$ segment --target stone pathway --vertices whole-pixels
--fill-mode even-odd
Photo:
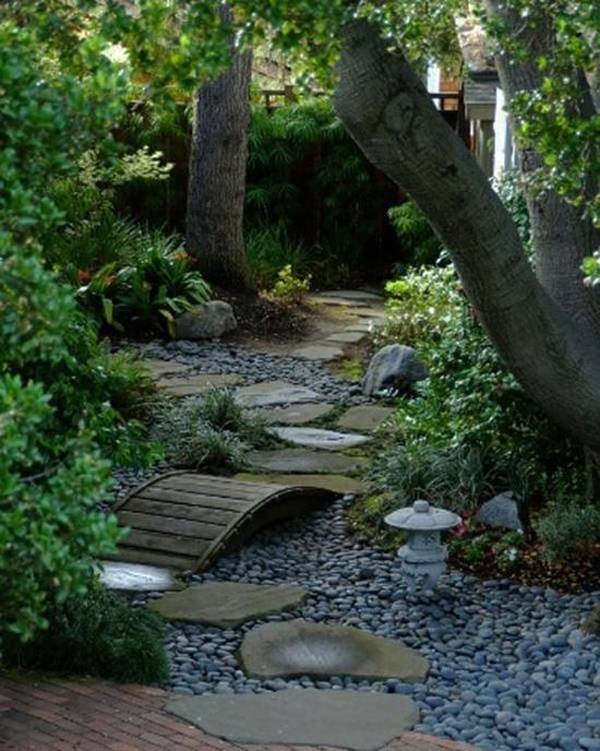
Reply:
[[[0,748],[4,751],[286,751],[308,751],[308,747],[286,746],[283,738],[275,745],[231,743],[210,735],[167,712],[165,706],[171,697],[165,691],[148,686],[118,685],[102,681],[73,681],[24,673],[12,674],[0,672]],[[386,751],[478,751],[473,747],[411,732],[402,732],[385,747]],[[320,751],[332,751],[322,747],[315,747]]]

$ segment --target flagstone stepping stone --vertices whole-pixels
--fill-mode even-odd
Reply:
[[[184,585],[174,578],[173,574],[169,569],[156,566],[117,561],[102,561],[99,573],[101,582],[109,589],[128,591],[159,591],[181,589]]]
[[[409,682],[423,682],[427,674],[430,664],[421,654],[397,641],[381,637],[347,626],[329,625],[297,619],[291,621],[265,624],[254,628],[245,635],[240,648],[240,657],[244,673],[253,678],[267,679],[273,678],[349,676],[361,680],[374,680],[394,678]]]
[[[177,362],[157,359],[144,359],[139,362],[148,369],[153,377],[157,380],[166,375],[171,374],[179,374],[190,369],[189,365]]]
[[[361,445],[371,440],[370,437],[354,433],[342,433],[335,431],[306,427],[275,427],[270,430],[283,440],[294,444],[313,448],[337,451]]]
[[[312,404],[308,403],[284,407],[276,407],[268,409],[259,409],[255,411],[269,422],[276,424],[299,425],[305,424],[317,419],[327,414],[333,408],[333,404]]]
[[[361,307],[356,309],[355,314],[361,318],[378,319],[385,319],[385,310],[383,308]]]
[[[208,734],[236,744],[271,744],[301,746],[338,747],[354,751],[373,751],[386,745],[401,733],[414,727],[419,718],[418,708],[411,698],[402,695],[367,692],[291,688],[287,690],[257,694],[186,696],[173,699],[166,704],[166,711],[200,728]]]
[[[307,298],[310,303],[332,306],[346,307],[353,308],[365,307],[369,304],[365,301],[350,299],[343,297],[327,296],[318,294],[316,295],[312,295]]]
[[[336,474],[271,474],[267,475],[244,473],[235,474],[234,479],[263,483],[271,482],[275,484],[297,485],[303,487],[311,487],[329,490],[340,495],[362,495],[365,491],[364,484],[358,479]]]
[[[344,356],[343,350],[338,347],[325,344],[320,344],[311,344],[301,347],[290,352],[290,356],[303,359],[322,361],[330,361]]]
[[[323,452],[298,448],[252,451],[245,456],[250,464],[264,471],[286,473],[342,473],[346,474],[358,470],[361,461],[356,458],[328,452]]]
[[[328,336],[325,341],[352,344],[357,344],[367,337],[367,331],[360,331],[348,330],[345,331],[334,333]]]
[[[351,300],[355,301],[357,300],[361,301],[365,300],[374,301],[382,301],[382,295],[364,290],[333,290],[320,293],[319,297],[325,297],[323,298],[331,297]]]
[[[221,628],[234,628],[245,622],[277,613],[300,605],[308,595],[308,590],[298,585],[260,585],[236,582],[208,582],[194,585],[182,591],[166,595],[159,599],[151,602],[148,607],[169,621],[182,621],[207,624]]]
[[[390,407],[385,407],[373,405],[360,405],[349,408],[340,418],[337,423],[339,427],[349,430],[366,431],[371,431],[377,429],[395,410]]]
[[[179,397],[194,395],[214,388],[233,387],[243,382],[243,378],[236,374],[207,374],[203,373],[162,379],[158,382],[157,386],[162,389],[168,394],[172,396]]]
[[[259,407],[318,402],[322,401],[322,396],[309,388],[281,381],[265,381],[258,384],[237,388],[235,399],[242,407]]]

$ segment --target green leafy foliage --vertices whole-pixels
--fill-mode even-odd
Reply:
[[[231,473],[240,471],[246,467],[245,454],[249,449],[265,447],[273,442],[265,421],[256,415],[245,412],[236,402],[232,392],[227,389],[212,389],[201,400],[175,406],[170,405],[158,411],[153,422],[152,437],[164,446],[167,456],[178,466],[194,468],[213,473]]]
[[[301,278],[293,274],[292,266],[288,264],[279,271],[277,279],[270,294],[277,300],[286,304],[293,305],[301,304],[310,290],[310,275],[304,278]]]
[[[589,559],[598,557],[597,545],[600,538],[600,504],[597,499],[587,502],[580,494],[572,495],[559,494],[551,503],[549,509],[535,521],[535,530],[543,543],[546,555],[552,561],[572,561],[578,558]]]
[[[92,580],[86,593],[69,598],[54,608],[50,614],[50,627],[26,645],[13,637],[6,640],[3,650],[3,664],[10,666],[59,671],[63,673],[102,677],[123,682],[150,683],[164,681],[168,675],[168,662],[163,643],[164,626],[160,618],[144,608],[133,608],[118,595],[108,591],[96,580]]]
[[[403,251],[406,253],[408,261],[414,264],[434,264],[438,259],[443,248],[423,213],[414,202],[409,200],[399,206],[393,207],[388,211],[388,216],[401,242]]]
[[[93,144],[110,152],[110,127],[122,105],[127,82],[91,41],[80,44],[72,55],[72,66],[82,66],[78,76],[62,68],[37,35],[38,25],[28,29],[5,20],[4,6],[0,15],[0,91],[0,112],[3,140],[0,156],[0,361],[0,549],[0,639],[10,634],[25,642],[48,625],[52,610],[70,598],[86,594],[93,560],[112,551],[120,536],[114,518],[96,512],[97,503],[108,498],[110,462],[151,462],[156,452],[142,443],[143,425],[130,417],[129,409],[148,390],[122,358],[114,362],[97,339],[96,330],[74,302],[72,292],[43,264],[45,237],[64,220],[64,213],[53,197],[52,187],[57,181],[71,179],[77,172],[79,155]]]

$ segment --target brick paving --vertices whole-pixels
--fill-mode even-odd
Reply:
[[[24,673],[0,673],[0,751],[308,751],[314,747],[275,745],[236,745],[208,735],[165,712],[164,707],[169,695],[162,690],[148,686],[120,685],[94,680],[70,680]],[[406,731],[389,744],[384,751],[478,751],[474,747]],[[335,751],[321,746],[317,751]]]

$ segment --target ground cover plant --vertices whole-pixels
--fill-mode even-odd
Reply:
[[[231,390],[215,388],[194,400],[175,405],[167,403],[157,410],[153,416],[151,434],[152,438],[164,446],[166,455],[175,465],[209,472],[230,474],[247,468],[245,454],[249,449],[264,448],[276,442],[268,429],[266,420],[259,415],[245,410],[238,405]]]

